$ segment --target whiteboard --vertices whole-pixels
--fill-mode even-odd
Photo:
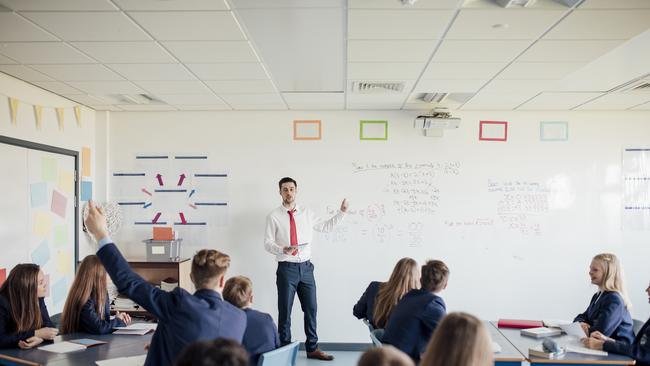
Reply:
[[[69,288],[73,281],[77,260],[77,199],[76,176],[77,156],[76,152],[18,140],[0,137],[0,169],[5,175],[0,181],[0,190],[3,194],[3,198],[0,202],[0,243],[2,254],[0,258],[0,274],[8,275],[12,268],[18,263],[37,263],[45,274],[47,286],[46,304],[51,315],[62,311]]]

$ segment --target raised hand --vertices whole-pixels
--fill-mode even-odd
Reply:
[[[104,238],[108,235],[107,225],[103,210],[95,205],[94,201],[90,200],[88,203],[89,206],[88,215],[85,221],[85,225],[88,230],[94,237],[98,241]]]
[[[348,204],[347,199],[343,199],[342,204],[341,202],[340,210],[345,213],[348,209]]]

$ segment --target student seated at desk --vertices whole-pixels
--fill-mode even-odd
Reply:
[[[580,322],[587,336],[596,331],[616,340],[632,343],[634,339],[632,319],[628,309],[630,303],[623,282],[623,269],[618,259],[614,254],[604,253],[595,256],[590,265],[589,275],[591,279],[591,283],[598,286],[599,290],[592,298],[586,311],[575,318],[573,322]]]
[[[45,340],[52,340],[58,332],[50,318],[44,300],[46,289],[45,276],[39,266],[35,264],[18,264],[12,270],[0,289],[0,348],[13,348],[18,347],[24,349],[32,348],[40,344]]]
[[[636,359],[636,366],[650,366],[650,319],[648,319],[641,329],[632,343],[628,343],[623,341],[610,338],[597,331],[592,333],[590,338],[583,340],[584,344],[588,347],[594,349],[608,351],[606,352],[621,354]],[[645,290],[648,296],[648,300],[650,303],[650,283]]]
[[[420,282],[422,288],[412,290],[403,297],[394,309],[385,328],[382,342],[396,347],[407,354],[417,363],[425,349],[434,330],[446,312],[446,306],[442,298],[436,294],[446,288],[449,275],[449,270],[444,262],[437,260],[429,260],[422,266]]]
[[[389,317],[394,307],[405,294],[411,290],[419,287],[419,279],[420,275],[417,266],[417,262],[411,258],[401,258],[394,267],[388,282],[383,283],[376,281],[371,282],[361,297],[353,308],[353,315],[359,319],[367,319],[373,327],[380,329],[384,328]]]
[[[491,339],[488,331],[482,321],[472,315],[466,313],[459,312],[446,315],[436,329],[429,343],[420,363],[421,366],[490,366],[494,364]]]
[[[406,354],[392,346],[387,345],[385,346],[371,348],[364,353],[359,360],[357,366],[414,366],[413,360]]]
[[[249,278],[242,276],[236,276],[227,280],[223,291],[223,295],[225,300],[241,309],[246,313],[247,319],[247,324],[242,343],[250,356],[250,365],[257,365],[260,355],[266,352],[271,351],[281,346],[277,327],[269,314],[258,311],[251,308],[253,301],[253,294],[252,283]]]
[[[158,326],[153,336],[145,362],[145,366],[170,366],[186,345],[195,341],[216,339],[222,337],[241,342],[246,328],[246,316],[244,312],[223,300],[220,293],[224,285],[224,275],[230,264],[230,256],[215,250],[201,249],[193,258],[190,276],[197,290],[193,295],[179,287],[170,292],[166,292],[157,288],[143,279],[132,270],[115,245],[107,235],[106,220],[102,210],[95,207],[94,203],[90,200],[88,215],[85,222],[88,230],[96,238],[99,245],[97,255],[119,291],[140,305],[158,319]]]
[[[189,345],[183,350],[174,366],[247,366],[249,362],[249,358],[245,349],[238,343],[232,340],[220,338],[212,341],[196,342]]]
[[[118,312],[114,319],[110,320],[110,306],[107,288],[107,274],[97,255],[88,255],[81,263],[67,297],[61,319],[61,334],[80,332],[95,334],[107,334],[112,333],[115,327],[123,327],[131,323],[131,319],[128,314]]]

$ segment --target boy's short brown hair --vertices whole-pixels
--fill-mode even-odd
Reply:
[[[226,281],[225,286],[223,290],[223,296],[225,300],[241,309],[248,305],[250,299],[252,295],[252,283],[250,279],[244,276],[236,276],[231,278]]]
[[[422,288],[423,289],[428,291],[437,292],[443,289],[447,281],[449,274],[449,269],[445,263],[439,260],[429,260],[421,267],[421,276],[420,280]]]
[[[212,280],[218,279],[225,274],[230,265],[230,257],[226,254],[213,249],[201,249],[193,258],[191,271],[194,284],[197,289],[205,288]]]

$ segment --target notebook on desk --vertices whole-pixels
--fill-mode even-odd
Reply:
[[[112,334],[119,335],[144,335],[154,330],[158,327],[156,323],[134,323],[126,327],[117,327],[113,328],[116,329]]]

